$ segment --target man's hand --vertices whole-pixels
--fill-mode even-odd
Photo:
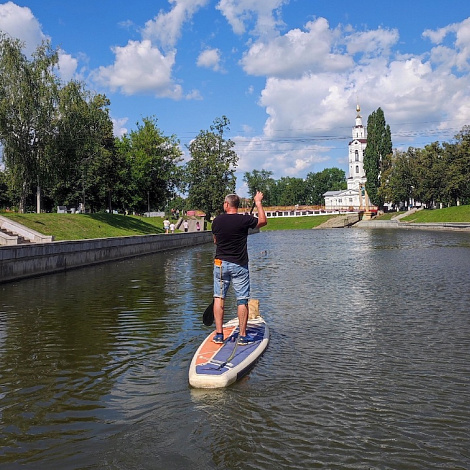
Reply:
[[[254,197],[254,201],[256,205],[257,206],[262,203],[262,201],[264,196],[262,192],[258,191]]]
[[[267,223],[267,219],[262,204],[263,196],[264,196],[262,192],[258,191],[254,197],[254,201],[256,205],[257,209],[257,213],[258,221],[257,227],[260,228],[266,225]]]

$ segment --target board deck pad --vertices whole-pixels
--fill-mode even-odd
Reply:
[[[218,347],[213,356],[208,362],[205,357],[199,356],[201,361],[196,367],[196,371],[200,373],[203,371],[208,374],[219,374],[223,373],[225,369],[229,368],[240,362],[251,354],[253,350],[257,347],[264,336],[265,326],[261,325],[247,328],[247,334],[255,339],[253,343],[243,346],[237,345],[238,337],[238,327],[234,328],[229,337],[227,337],[224,330],[224,337],[227,339],[223,345],[217,345],[211,341],[213,345]],[[237,347],[235,353],[228,363],[227,362],[232,354],[236,345]],[[220,366],[224,364],[226,363],[222,368]]]
[[[226,386],[240,378],[251,368],[267,346],[269,335],[268,328],[262,317],[248,321],[247,334],[256,340],[248,345],[237,345],[239,333],[238,320],[233,320],[224,325],[224,336],[225,340],[223,344],[217,344],[213,342],[215,331],[206,337],[194,356],[191,364],[189,376],[191,385],[202,388],[214,388]]]

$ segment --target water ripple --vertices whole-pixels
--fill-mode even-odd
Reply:
[[[217,469],[324,468],[399,470],[439,468],[456,469],[470,468],[470,393],[470,323],[468,318],[470,259],[470,245],[467,234],[400,231],[331,230],[319,231],[310,230],[294,232],[265,232],[249,238],[253,293],[271,330],[269,348],[248,376],[225,390],[194,390],[188,387],[187,372],[192,355],[210,329],[202,325],[201,316],[211,298],[213,245],[144,257],[11,284],[0,288],[0,445],[0,463],[6,468],[62,469],[67,468]],[[234,295],[227,299],[227,312],[235,312]]]

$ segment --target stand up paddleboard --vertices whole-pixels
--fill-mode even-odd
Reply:
[[[221,344],[217,344],[212,341],[216,331],[208,335],[196,352],[191,362],[189,370],[189,384],[196,388],[220,388],[228,386],[245,375],[252,367],[267,347],[269,340],[269,329],[261,315],[248,320],[247,334],[256,340],[248,345],[238,345],[238,317],[223,325],[225,342]]]

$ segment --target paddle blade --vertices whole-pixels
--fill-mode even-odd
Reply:
[[[208,306],[203,314],[203,321],[204,325],[209,326],[213,325],[214,319],[214,302],[213,300],[209,306]]]

